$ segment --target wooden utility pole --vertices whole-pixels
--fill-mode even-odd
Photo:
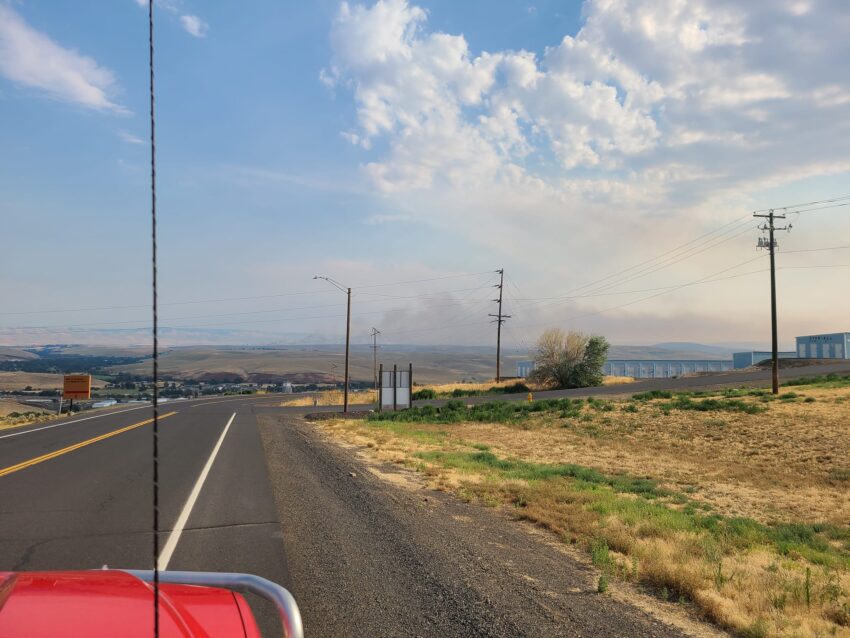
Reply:
[[[786,219],[785,214],[779,215],[775,214],[774,210],[770,209],[766,214],[753,213],[755,217],[768,219],[766,223],[760,227],[760,230],[768,232],[767,242],[764,237],[759,238],[758,248],[768,248],[770,257],[771,315],[772,339],[772,391],[774,395],[779,393],[778,333],[776,286],[775,251],[777,244],[774,235],[776,230],[790,230],[790,225],[779,228],[775,227],[775,219]]]
[[[349,391],[349,362],[350,340],[351,297],[351,288],[344,286],[332,278],[324,276],[316,275],[312,279],[321,279],[326,281],[347,295],[346,333],[345,344],[345,359],[344,382],[344,413],[348,413]]]
[[[498,310],[497,314],[489,314],[488,316],[496,318],[492,321],[497,324],[497,340],[496,363],[496,382],[499,383],[501,379],[500,367],[501,355],[501,328],[504,321],[511,316],[502,314],[503,293],[504,275],[504,269],[500,269],[496,271],[500,276],[500,283],[495,285],[499,290],[499,294],[498,299],[492,300],[498,304]]]
[[[345,357],[344,402],[344,413],[348,413],[349,397],[349,362],[350,340],[351,297],[351,288],[347,287],[347,308],[346,331]]]
[[[373,351],[373,371],[375,390],[378,391],[378,377],[377,354],[378,348],[377,339],[377,335],[382,333],[373,327],[371,335],[373,340],[373,343],[372,347]]]

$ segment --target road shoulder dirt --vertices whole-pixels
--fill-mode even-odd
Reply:
[[[354,449],[346,449],[326,439],[315,427],[297,416],[264,414],[258,416],[272,486],[279,513],[291,579],[289,586],[300,604],[310,638],[325,636],[658,636],[724,636],[715,629],[689,620],[672,605],[650,603],[650,598],[617,586],[607,594],[596,593],[596,571],[579,561],[546,534],[511,520],[499,511],[468,504],[446,494],[425,488],[412,471],[368,462]]]

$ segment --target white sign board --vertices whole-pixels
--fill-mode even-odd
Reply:
[[[406,409],[411,407],[411,388],[410,369],[405,369],[401,370],[395,369],[393,370],[382,370],[381,377],[381,389],[380,394],[381,402],[380,406],[382,410],[391,410]]]

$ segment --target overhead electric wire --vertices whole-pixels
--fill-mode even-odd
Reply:
[[[842,202],[846,200],[850,200],[850,195],[845,195],[832,198],[801,203],[757,210],[753,213],[763,213],[771,211],[784,210],[792,208],[798,208],[838,202]]]
[[[171,325],[167,327],[197,327],[217,325],[237,325],[259,323],[272,323],[304,320],[327,319],[345,317],[345,314],[335,314],[333,315],[325,315],[276,318],[253,321],[249,321],[201,323],[193,323],[180,326]],[[70,328],[84,328],[92,326],[100,326],[107,327],[117,325],[141,324],[143,320],[123,322],[101,322],[74,324],[66,326],[31,326],[31,328],[47,329]],[[428,308],[467,306],[474,304],[485,304],[490,303],[490,299],[482,299],[468,300],[457,300],[444,304],[429,305]],[[352,316],[370,316],[385,313],[416,312],[416,307],[380,309],[368,312],[352,313]],[[215,318],[220,315],[208,315],[184,318],[160,319],[167,322],[182,321],[194,318]],[[133,329],[139,329],[149,327],[149,323],[137,326]]]
[[[762,255],[716,272],[712,274],[693,281],[684,283],[667,290],[662,291],[655,294],[644,297],[611,307],[579,315],[575,315],[561,320],[562,321],[570,321],[611,311],[646,301],[675,291],[676,290],[701,283],[709,283],[707,280],[711,279],[718,275],[740,267],[757,260],[763,258],[763,254]],[[527,327],[552,323],[548,321],[535,324],[519,324]]]
[[[584,285],[574,288],[562,295],[539,298],[523,298],[517,300],[530,302],[534,305],[547,301],[570,300],[573,293],[589,288],[594,292],[604,290],[648,275],[690,258],[705,251],[736,238],[752,229],[751,224],[746,224],[746,228],[729,237],[725,236],[731,232],[739,231],[742,223],[746,221],[751,222],[751,217],[747,216],[728,223],[664,253],[635,265]],[[598,286],[594,285],[642,267],[638,270],[614,281]],[[717,232],[727,229],[718,235]],[[699,240],[710,238],[704,241]],[[719,241],[720,237],[725,237]]]
[[[797,214],[802,213],[815,212],[837,208],[846,206],[850,205],[850,202],[843,203],[838,203],[834,204],[810,208],[805,208],[793,210],[780,209],[785,211],[784,215],[785,214]]]
[[[699,236],[687,242],[653,257],[616,272],[609,275],[570,290],[565,294],[569,294],[599,284],[629,272],[646,266],[650,268],[658,264],[653,263],[682,250],[727,228],[736,226],[752,218],[746,216],[732,221]]]
[[[486,274],[490,274],[494,271],[481,271],[483,272],[471,273],[466,273],[429,278],[383,283],[364,285],[353,286],[352,289],[360,289],[382,287],[401,285],[405,285],[413,283],[418,283],[442,280],[456,278],[478,276]]]
[[[710,240],[707,244],[696,246],[687,252],[675,256],[674,260],[655,265],[649,270],[633,274],[615,282],[591,289],[588,296],[608,290],[613,287],[638,279],[681,262],[734,239],[752,230],[754,226],[748,225],[743,230],[718,241]],[[527,307],[532,305],[545,306],[551,306],[573,300],[578,296],[559,296],[554,297],[525,300],[530,302]],[[617,291],[611,294],[628,294]]]
[[[817,248],[804,249],[786,250],[779,251],[783,254],[815,252],[830,251],[837,250],[850,249],[850,245],[846,245],[844,246],[840,246]]]
[[[263,295],[243,296],[167,302],[158,302],[158,306],[188,305],[210,303],[218,303],[234,301],[247,301],[292,296],[297,296],[323,294],[333,294],[333,290],[316,290],[278,293]],[[8,311],[0,312],[0,316],[9,315],[22,315],[110,310],[139,309],[150,307],[144,304],[133,304],[131,305],[103,306],[61,309],[50,309],[19,311]],[[492,270],[476,273],[468,273],[416,280],[401,281],[352,287],[353,292],[366,288],[381,287],[465,277],[478,276],[486,274],[492,274]],[[366,294],[378,294],[376,293],[362,293]]]

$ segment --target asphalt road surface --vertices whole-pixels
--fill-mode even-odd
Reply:
[[[95,415],[83,413],[53,423],[0,431],[0,570],[40,570],[118,568],[152,569],[152,445],[151,406],[125,408]],[[188,402],[171,402],[160,405],[161,547],[165,547],[194,487],[224,431],[230,425],[166,566],[178,570],[229,571],[254,573],[287,586],[288,578],[277,511],[271,494],[263,451],[253,414],[243,407],[251,401],[236,398]],[[265,630],[275,628],[274,611],[252,599]]]
[[[231,397],[169,402],[161,405],[161,560],[171,569],[255,573],[282,584],[297,596],[310,636],[674,636],[677,632],[610,598],[588,595],[587,576],[579,566],[500,521],[492,513],[434,494],[425,505],[409,494],[379,482],[337,447],[320,441],[311,427],[294,416],[306,409],[279,408],[273,397]],[[0,431],[0,570],[152,568],[151,407],[126,405],[98,413],[82,413],[58,421]],[[638,382],[627,386],[543,393],[534,396],[599,394],[769,383],[769,371]],[[785,379],[827,373],[850,373],[850,362],[781,371]],[[276,628],[273,611],[251,598],[264,631]],[[467,401],[525,398],[521,395]],[[183,530],[176,527],[182,512],[186,521]],[[195,485],[201,485],[196,499],[189,499]]]

